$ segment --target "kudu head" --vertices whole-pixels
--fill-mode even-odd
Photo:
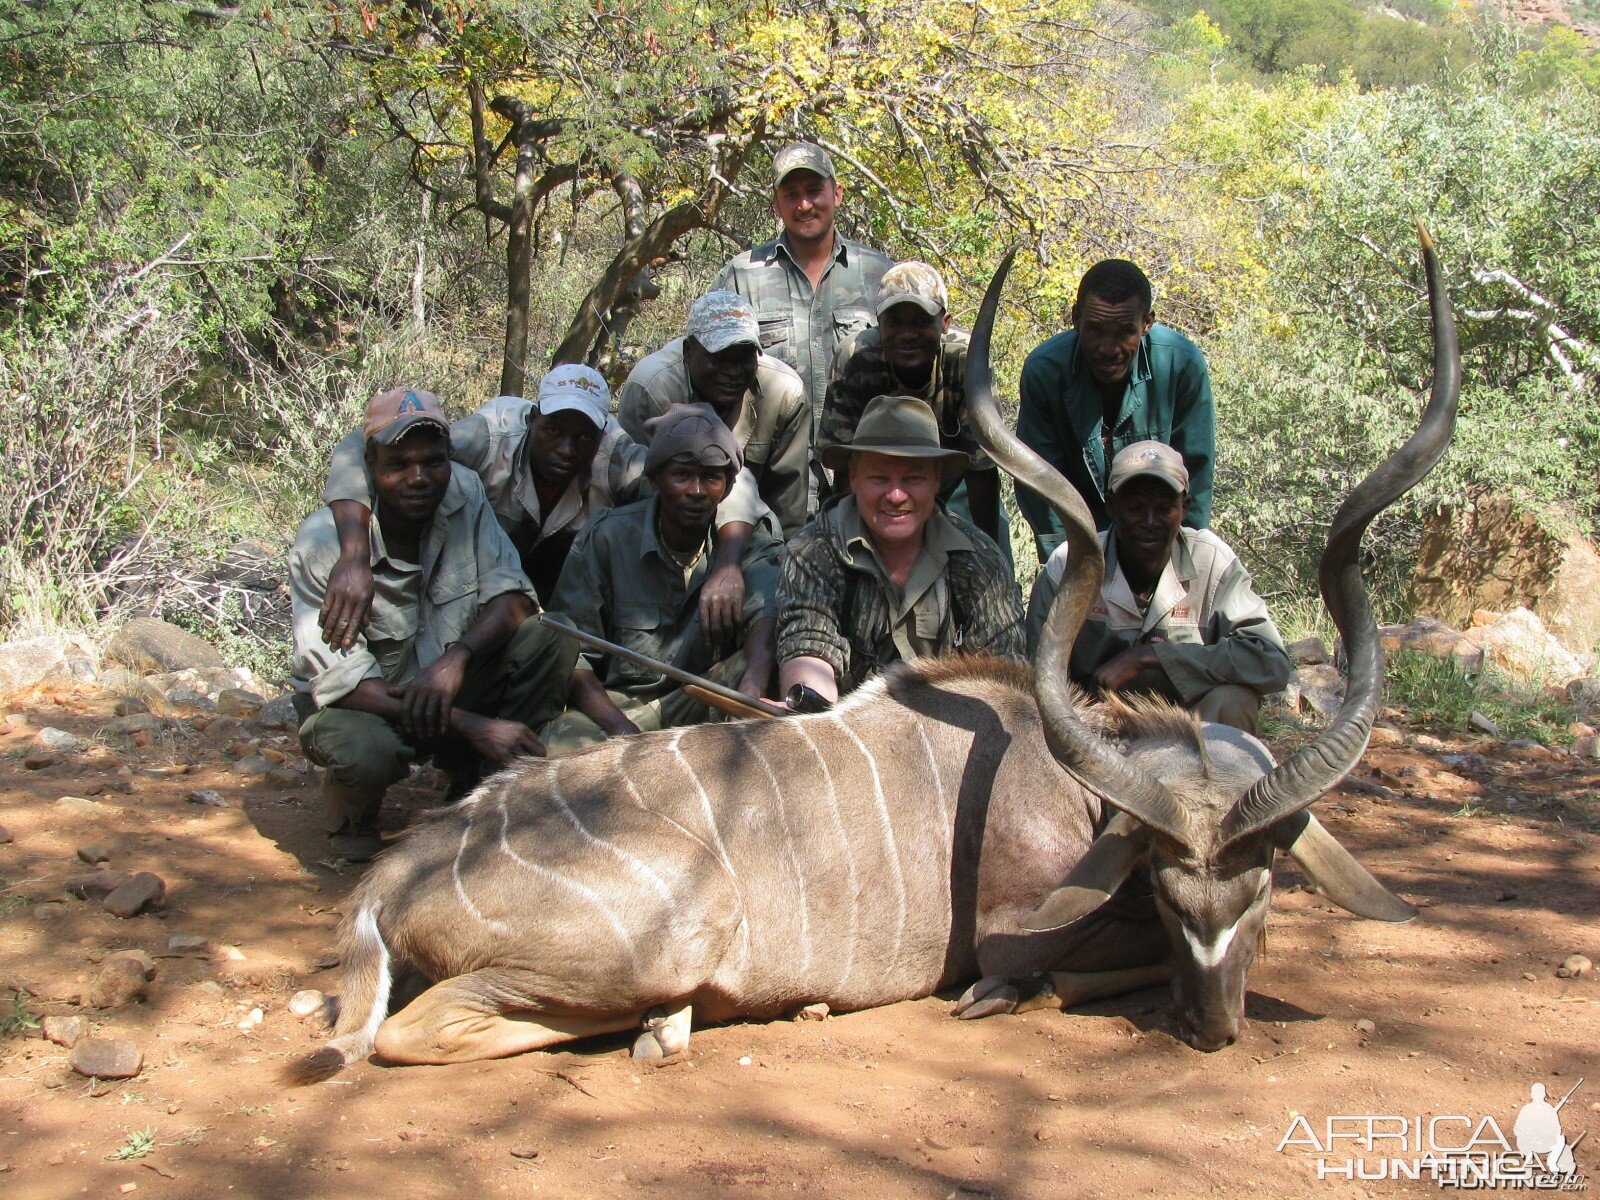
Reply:
[[[991,282],[970,341],[966,380],[968,404],[981,442],[995,462],[1050,502],[1063,521],[1070,558],[1045,626],[1035,666],[1035,688],[1049,749],[1066,770],[1117,811],[1071,875],[1023,923],[1030,932],[1059,928],[1097,909],[1141,864],[1148,869],[1177,964],[1174,986],[1179,1027],[1188,1043],[1207,1052],[1231,1044],[1243,1027],[1246,978],[1270,904],[1272,858],[1279,849],[1289,854],[1325,898],[1362,917],[1397,922],[1414,918],[1416,910],[1380,885],[1307,810],[1355,766],[1365,749],[1382,693],[1382,656],[1377,629],[1359,567],[1360,542],[1372,519],[1426,476],[1447,449],[1455,424],[1460,371],[1455,325],[1434,248],[1425,230],[1420,230],[1435,341],[1432,395],[1413,436],[1351,491],[1334,517],[1318,570],[1322,595],[1346,648],[1348,675],[1345,698],[1335,718],[1317,740],[1277,766],[1259,740],[1229,728],[1208,724],[1201,732],[1161,706],[1135,706],[1123,715],[1131,739],[1125,753],[1095,734],[1076,714],[1067,668],[1072,646],[1103,583],[1104,559],[1088,507],[1070,483],[1007,429],[995,397],[989,350],[1000,294],[1017,250],[1008,254]]]

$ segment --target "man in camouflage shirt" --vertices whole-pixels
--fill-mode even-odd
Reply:
[[[886,255],[841,235],[835,227],[835,211],[843,196],[830,156],[815,144],[796,142],[781,149],[773,161],[773,209],[785,228],[779,237],[735,257],[723,269],[714,287],[743,295],[755,309],[763,352],[787,363],[800,373],[814,425],[820,418],[834,356],[843,341],[872,323],[872,307],[882,276],[893,262]]]
[[[941,446],[937,422],[926,402],[911,396],[881,396],[869,402],[850,444],[823,450],[823,465],[848,473],[851,492],[829,503],[788,545],[778,588],[778,653],[781,689],[788,698],[802,685],[829,702],[849,692],[895,661],[965,652],[1022,656],[1021,599],[1009,568],[993,541],[960,516],[941,511],[935,500],[942,485],[966,469],[970,456]]]
[[[949,483],[940,496],[1005,550],[1008,537],[1002,537],[998,471],[979,445],[967,418],[964,376],[969,335],[951,327],[947,289],[941,276],[929,263],[900,262],[884,274],[876,300],[877,326],[860,331],[842,346],[836,358],[818,431],[818,448],[848,445],[867,403],[878,395],[913,395],[929,404],[938,422],[942,446],[966,454],[969,464],[963,479]],[[843,481],[836,472],[834,490],[843,488]]]

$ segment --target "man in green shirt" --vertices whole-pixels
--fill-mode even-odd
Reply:
[[[1215,418],[1208,369],[1200,349],[1177,331],[1153,322],[1151,283],[1134,263],[1112,259],[1096,263],[1081,279],[1072,313],[1073,328],[1045,341],[1027,356],[1021,378],[1017,435],[1078,488],[1101,530],[1108,528],[1107,471],[1117,451],[1147,438],[1172,446],[1184,457],[1191,480],[1191,503],[1185,524],[1202,529],[1209,525],[1213,476]],[[1061,543],[1062,529],[1056,512],[1032,490],[1018,487],[1019,508],[1034,530],[1041,562]]]
[[[856,688],[893,662],[959,652],[1021,656],[1020,599],[1013,577],[997,546],[963,517],[940,510],[936,498],[941,487],[966,469],[969,455],[942,447],[934,414],[925,402],[912,396],[881,396],[870,401],[849,444],[823,450],[823,465],[847,473],[851,492],[830,502],[788,545],[778,588],[778,651],[781,689],[787,698],[801,685],[829,703]]]
[[[734,687],[754,699],[766,691],[773,669],[773,601],[781,539],[770,512],[756,521],[741,562],[745,583],[742,621],[723,636],[706,629],[699,616],[698,595],[708,575],[708,561],[720,532],[712,527],[717,506],[739,470],[741,450],[734,435],[707,404],[679,405],[653,421],[647,470],[656,490],[654,498],[613,509],[586,527],[569,556],[551,605],[576,627],[657,660]],[[569,710],[542,731],[551,754],[565,753],[610,737],[706,721],[710,711],[665,676],[625,661],[586,651],[572,673]]]
[[[780,150],[772,163],[773,209],[785,229],[779,237],[733,258],[716,279],[715,288],[739,293],[752,304],[759,324],[762,351],[791,365],[803,380],[813,425],[820,419],[834,356],[843,341],[873,323],[872,307],[883,274],[893,263],[886,255],[840,234],[835,225],[835,211],[844,198],[830,155],[813,143],[795,142]]]
[[[1163,696],[1195,711],[1203,720],[1225,723],[1254,734],[1263,698],[1285,687],[1292,668],[1278,632],[1236,553],[1211,531],[1187,529],[1180,524],[1190,505],[1188,473],[1181,455],[1165,444],[1145,440],[1123,449],[1114,458],[1109,480],[1111,528],[1100,535],[1106,558],[1105,581],[1074,646],[1069,669],[1073,682],[1098,692],[1147,693]],[[1034,653],[1068,562],[1065,543],[1051,554],[1035,582],[1027,619],[1029,651]]]
[[[404,777],[413,759],[427,754],[452,776],[452,794],[460,795],[477,781],[481,762],[503,764],[518,756],[545,752],[533,731],[561,710],[577,646],[533,621],[533,589],[475,474],[450,461],[450,426],[432,393],[399,387],[373,398],[361,429],[376,502],[366,557],[374,588],[370,618],[347,649],[330,647],[320,620],[330,574],[340,559],[340,541],[330,509],[320,508],[299,527],[289,560],[300,742],[309,760],[324,768],[322,790],[332,850],[351,861],[366,861],[381,847],[376,827],[386,787]]]

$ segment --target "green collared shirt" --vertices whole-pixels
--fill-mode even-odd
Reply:
[[[835,232],[834,255],[815,290],[803,268],[792,258],[786,233],[732,259],[719,274],[714,288],[732,291],[749,300],[757,315],[763,352],[785,362],[797,371],[803,381],[813,425],[820,419],[835,353],[850,336],[875,323],[874,311],[881,277],[894,262],[888,256]]]
[[[808,486],[807,472],[811,446],[811,417],[802,381],[792,367],[764,353],[758,359],[755,387],[746,395],[732,429],[744,452],[745,470],[753,480],[759,497],[777,518],[785,536],[795,533],[807,520]],[[648,444],[651,434],[645,423],[675,405],[695,402],[683,354],[683,338],[676,339],[639,361],[618,392],[618,421],[625,432],[640,443]],[[724,523],[740,510],[725,500],[718,517]],[[738,483],[730,498],[738,495]]]
[[[879,395],[911,395],[928,402],[938,420],[941,446],[967,454],[971,469],[993,469],[967,418],[965,391],[965,368],[969,335],[954,328],[944,333],[928,379],[920,389],[906,386],[884,355],[880,328],[874,326],[855,335],[841,347],[834,363],[817,438],[818,449],[850,443],[867,404]]]
[[[1154,690],[1172,692],[1181,703],[1192,704],[1218,684],[1238,684],[1264,695],[1281,690],[1288,682],[1291,666],[1280,635],[1243,564],[1225,542],[1209,530],[1178,529],[1170,558],[1147,605],[1140,604],[1119,564],[1115,537],[1108,531],[1099,535],[1106,555],[1105,581],[1074,646],[1069,668],[1074,682],[1088,684],[1095,670],[1123,650],[1146,643],[1155,651],[1163,678]],[[1029,605],[1027,627],[1029,650],[1034,651],[1067,565],[1067,547],[1064,543],[1049,558],[1036,580]]]
[[[789,543],[778,588],[778,657],[781,662],[804,656],[821,658],[834,670],[842,694],[851,691],[894,661],[956,653],[991,653],[1020,657],[1023,649],[1020,596],[1008,566],[996,545],[962,517],[936,509],[924,529],[924,548],[903,589],[895,585],[867,534],[852,494],[827,507]]]
[[[319,617],[330,574],[341,554],[332,511],[319,508],[300,525],[289,558],[294,654],[294,687],[310,696],[319,708],[332,705],[369,677],[403,684],[433,662],[472,627],[486,603],[505,593],[534,594],[516,551],[494,515],[477,475],[453,463],[450,484],[422,542],[419,563],[409,563],[389,555],[378,519],[371,522],[371,559],[374,595],[368,623],[350,650],[332,651],[323,639]]]
[[[778,557],[783,546],[774,518],[767,512],[756,524],[741,563],[746,589],[743,630],[729,646],[714,645],[700,627],[698,598],[715,550],[715,532],[695,565],[686,572],[661,545],[655,532],[660,499],[652,498],[610,510],[590,523],[577,539],[563,569],[551,607],[564,615],[578,628],[698,675],[742,645],[744,635],[755,621],[774,612]],[[656,699],[681,685],[656,672],[587,649],[579,659],[578,668],[596,671],[605,687],[645,701]]]
[[[1178,331],[1156,323],[1140,344],[1111,434],[1108,457],[1102,397],[1079,351],[1077,331],[1070,329],[1045,341],[1030,353],[1022,370],[1017,431],[1019,438],[1060,471],[1083,496],[1100,530],[1110,527],[1106,505],[1109,459],[1126,446],[1141,440],[1157,440],[1181,452],[1190,475],[1191,506],[1185,524],[1196,529],[1209,526],[1213,481],[1215,418],[1207,364],[1199,348]],[[1018,506],[1036,534],[1041,561],[1061,543],[1063,532],[1059,517],[1037,492],[1018,487]]]

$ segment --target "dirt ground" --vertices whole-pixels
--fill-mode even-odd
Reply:
[[[1164,992],[1142,992],[1075,1011],[955,1022],[949,995],[816,1022],[741,1023],[697,1031],[689,1055],[660,1067],[630,1061],[625,1037],[483,1065],[394,1069],[358,1063],[329,1084],[285,1091],[274,1078],[285,1059],[317,1046],[321,1031],[286,1007],[298,988],[337,992],[338,970],[324,967],[341,903],[358,876],[326,866],[312,775],[246,784],[232,766],[241,753],[296,754],[291,739],[254,727],[196,730],[187,722],[141,746],[103,731],[110,700],[86,691],[11,704],[26,719],[0,736],[0,822],[14,839],[0,848],[0,1174],[6,1197],[422,1197],[470,1195],[1007,1198],[1148,1195],[1386,1196],[1435,1192],[1429,1182],[1318,1180],[1308,1145],[1277,1149],[1298,1113],[1321,1136],[1330,1115],[1492,1116],[1507,1136],[1532,1083],[1545,1082],[1554,1100],[1585,1079],[1560,1116],[1581,1170],[1600,1181],[1600,980],[1557,978],[1555,968],[1573,952],[1600,959],[1600,761],[1451,737],[1370,751],[1355,779],[1319,804],[1321,818],[1381,878],[1424,909],[1404,927],[1359,920],[1330,908],[1281,863],[1266,957],[1252,971],[1248,1029],[1236,1047],[1205,1057],[1172,1038]],[[87,1080],[68,1068],[69,1052],[27,1027],[34,1016],[76,1013],[144,1050],[142,1074],[117,1083]],[[62,892],[63,881],[87,870],[74,851],[89,841],[106,846],[114,869],[156,871],[168,885],[161,908],[125,921]],[[128,947],[158,956],[147,1002],[109,1011],[78,1006],[104,955]],[[63,728],[90,743],[39,767],[37,730]],[[433,800],[431,779],[396,789],[395,823]],[[167,956],[171,933],[201,935],[205,948]],[[185,797],[216,788],[233,806],[205,807]]]

